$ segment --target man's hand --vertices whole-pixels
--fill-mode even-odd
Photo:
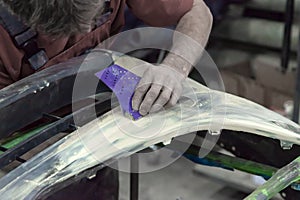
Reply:
[[[178,72],[172,68],[164,65],[160,65],[158,66],[151,66],[144,72],[143,76],[138,85],[136,89],[133,97],[132,102],[133,109],[139,111],[142,116],[146,115],[150,113],[156,112],[160,110],[165,106],[174,106],[177,102],[181,95],[182,91],[182,83],[186,77],[184,75]]]

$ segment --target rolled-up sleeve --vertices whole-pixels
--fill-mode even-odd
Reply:
[[[173,25],[177,24],[181,17],[191,9],[193,5],[193,0],[127,0],[127,4],[128,6],[132,11],[134,15],[143,21],[147,24],[153,26],[166,26]]]

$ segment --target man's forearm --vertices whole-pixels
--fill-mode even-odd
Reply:
[[[163,62],[163,64],[173,67],[179,72],[183,74],[186,78],[187,77],[193,66],[197,61],[201,55],[204,47],[207,43],[211,29],[212,25],[212,16],[208,8],[203,0],[194,0],[193,8],[182,17],[178,24],[175,31],[182,34],[175,33],[174,35],[172,51],[173,53],[169,53]],[[190,37],[190,40],[185,38]],[[194,45],[192,41],[195,41]]]

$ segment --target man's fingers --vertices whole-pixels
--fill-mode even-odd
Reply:
[[[145,115],[148,114],[153,104],[159,95],[162,88],[162,85],[158,84],[152,84],[151,88],[150,88],[145,97],[142,103],[141,104],[139,111],[141,115]]]
[[[178,87],[175,87],[172,94],[170,99],[166,105],[166,107],[169,107],[167,108],[175,106],[181,96],[182,91],[182,87],[180,86],[176,86]]]
[[[139,108],[142,102],[143,98],[151,85],[152,79],[152,78],[151,74],[146,74],[143,77],[140,81],[136,89],[132,99],[132,108],[137,111]]]
[[[166,87],[165,86],[163,90],[160,94],[158,98],[155,102],[150,111],[150,113],[158,112],[158,111],[162,109],[165,104],[170,100],[172,93],[172,88]]]
[[[176,105],[176,104],[179,99],[179,97],[175,95],[173,94],[175,93],[173,93],[170,99],[166,105],[167,108],[170,108]]]
[[[169,107],[171,107],[175,105],[180,97],[182,91],[181,78],[176,75],[172,70],[166,70],[167,68],[152,67],[148,69],[144,74],[133,96],[132,101],[132,106],[134,110],[138,110],[142,116],[146,115],[150,112],[156,112],[166,105]]]

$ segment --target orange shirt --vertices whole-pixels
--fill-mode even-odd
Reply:
[[[152,26],[167,26],[176,24],[184,14],[192,8],[193,0],[112,0],[111,5],[113,12],[110,16],[108,21],[104,24],[87,34],[80,34],[73,36],[53,40],[46,35],[38,34],[37,43],[40,48],[44,48],[49,59],[45,66],[42,69],[67,60],[71,58],[79,55],[86,50],[97,46],[100,42],[117,33],[120,31],[124,24],[124,10],[126,4],[139,19]],[[16,47],[6,30],[0,25],[0,89],[21,79],[35,72],[30,66],[24,58],[24,52]]]

